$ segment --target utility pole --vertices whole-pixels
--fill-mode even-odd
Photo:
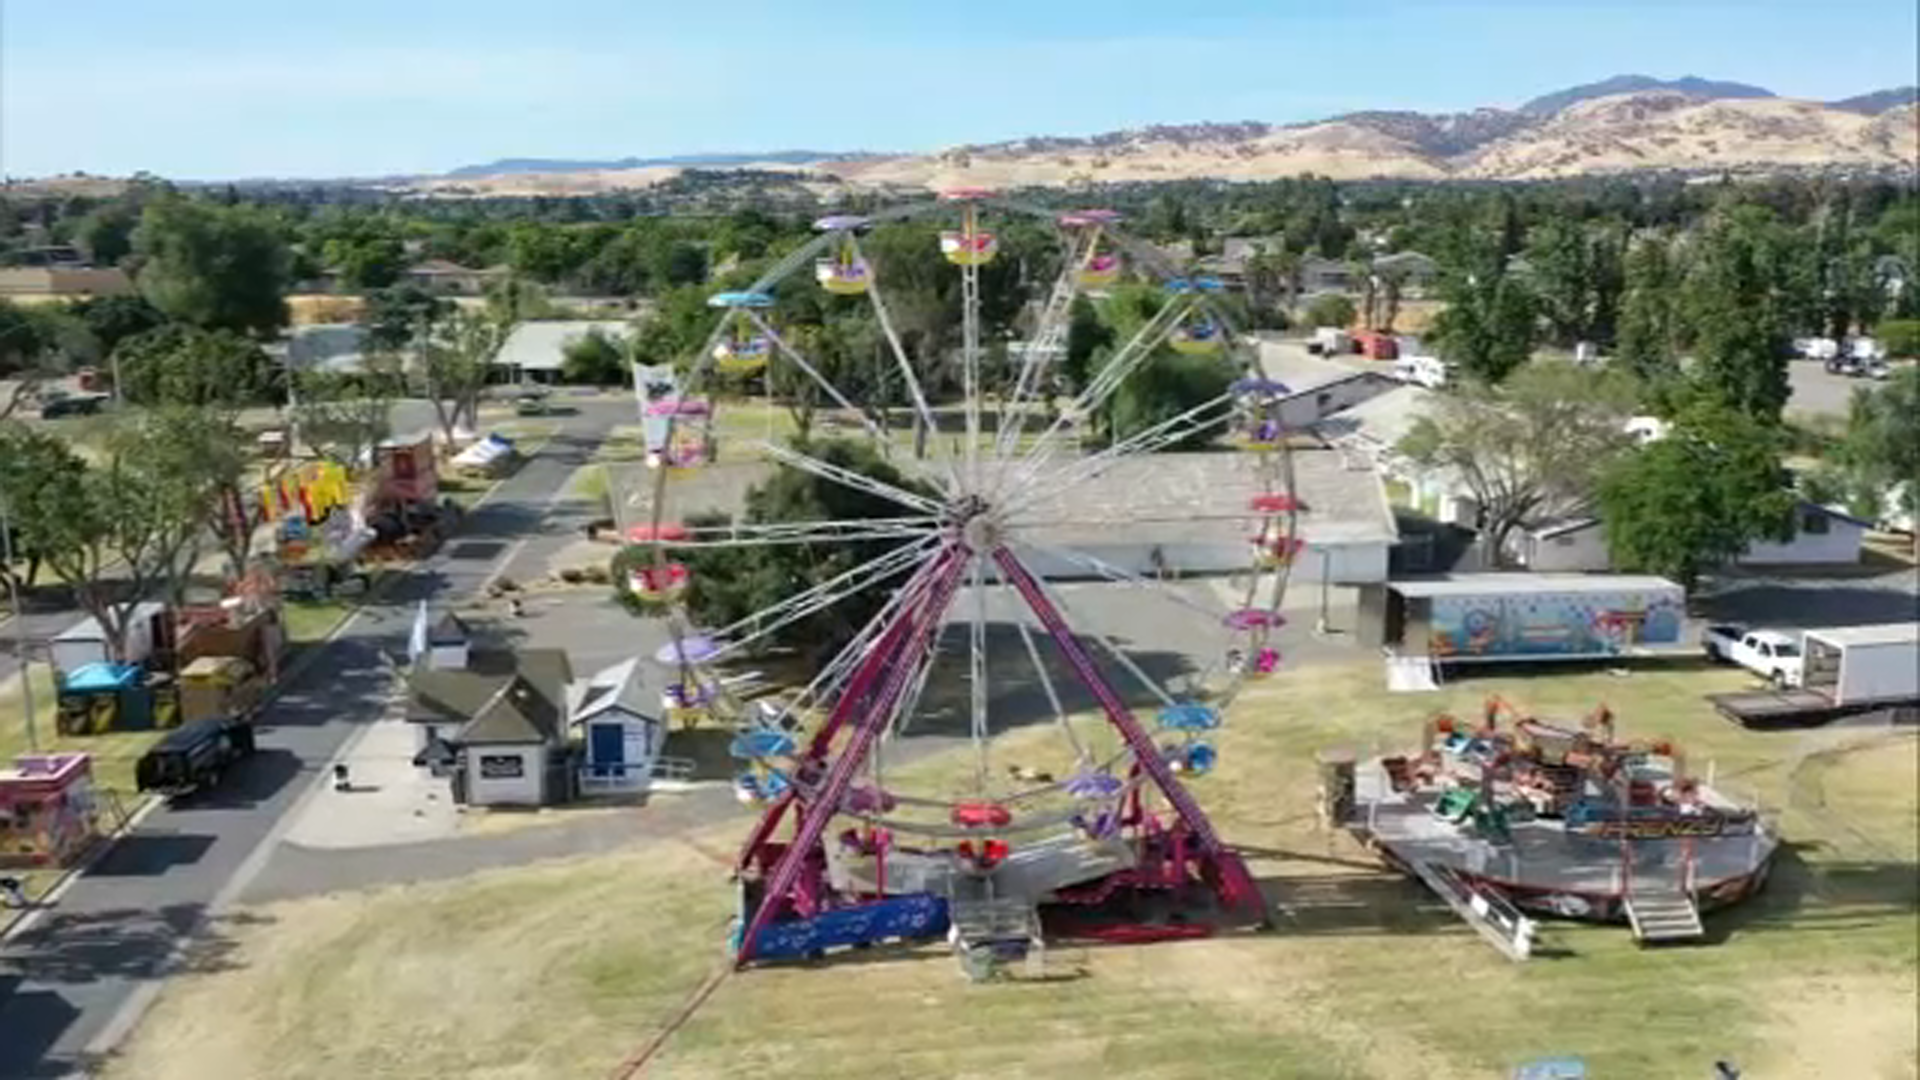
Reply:
[[[12,538],[13,532],[10,504],[4,493],[0,493],[0,564],[5,565],[11,615],[14,625],[15,652],[19,658],[19,667],[25,715],[25,729],[29,752],[37,753],[39,749],[35,706],[24,631],[24,617],[19,596],[18,581],[13,571],[14,555]]]

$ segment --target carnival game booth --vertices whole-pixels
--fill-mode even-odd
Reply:
[[[1421,879],[1473,921],[1492,909],[1600,921],[1626,921],[1643,944],[1702,937],[1701,914],[1746,898],[1763,884],[1778,841],[1753,807],[1738,804],[1689,771],[1683,750],[1669,740],[1619,741],[1605,705],[1570,726],[1525,715],[1496,697],[1471,722],[1440,714],[1429,720],[1420,750],[1361,762],[1336,753],[1322,757],[1322,810],[1330,822],[1347,827],[1390,864]]]
[[[0,868],[57,866],[68,864],[86,852],[99,836],[97,816],[98,808],[92,780],[90,755],[83,753],[21,754],[9,768],[0,768]]]
[[[179,705],[170,676],[154,676],[137,664],[92,663],[63,676],[58,683],[56,727],[61,735],[77,736],[175,727],[179,722]]]

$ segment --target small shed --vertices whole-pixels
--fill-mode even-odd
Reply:
[[[537,805],[562,798],[569,792],[562,769],[566,760],[566,689],[572,675],[564,651],[549,649],[503,650],[470,648],[465,669],[434,669],[416,666],[408,676],[409,699],[406,717],[420,732],[414,764],[452,774],[455,800],[476,805]]]
[[[1850,565],[1860,562],[1863,541],[1871,523],[1836,509],[1804,501],[1796,509],[1792,536],[1785,541],[1759,540],[1752,542],[1736,561],[1742,565]]]
[[[113,657],[105,630],[96,618],[88,618],[57,634],[49,644],[51,663],[57,671],[66,675],[90,664],[123,661],[130,664],[144,664],[165,638],[166,607],[158,602],[142,602],[134,607],[127,618],[123,657]]]
[[[443,612],[437,619],[433,618],[426,602],[422,601],[418,606],[409,641],[409,661],[418,670],[463,670],[468,667],[471,647],[471,634],[464,621],[451,611]]]
[[[178,723],[178,708],[156,709],[154,695],[143,669],[135,665],[103,663],[87,664],[62,678],[58,690],[57,730],[64,735],[102,734],[117,730],[145,730],[157,727],[172,727]]]
[[[568,690],[568,722],[581,741],[583,759],[579,775],[582,792],[630,793],[645,790],[666,736],[656,705],[660,696],[646,694],[640,661],[633,659],[609,667],[571,685]]]
[[[520,674],[507,679],[450,741],[461,751],[460,773],[464,778],[463,801],[471,805],[544,805],[556,795],[548,781],[549,764],[555,753],[563,754],[560,706]]]

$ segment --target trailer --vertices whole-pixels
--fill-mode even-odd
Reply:
[[[1724,715],[1748,727],[1789,727],[1823,723],[1848,716],[1889,709],[1896,720],[1920,716],[1920,622],[1806,630],[1803,639],[1802,677],[1799,688],[1709,695],[1709,701]]]
[[[210,718],[189,723],[169,733],[147,751],[137,762],[135,776],[137,789],[142,793],[153,792],[175,797],[217,785],[228,766],[253,754],[255,750],[254,731],[245,721],[231,718]]]
[[[1399,579],[1361,589],[1359,618],[1361,639],[1403,656],[1425,657],[1443,663],[1581,660],[1671,654],[1687,650],[1684,589],[1668,579],[1648,576],[1564,573],[1501,573],[1456,574]]]

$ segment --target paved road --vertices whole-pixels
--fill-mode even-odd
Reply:
[[[570,541],[545,514],[609,429],[629,416],[630,405],[590,403],[568,418],[552,441],[471,515],[458,537],[379,603],[370,605],[262,717],[261,752],[210,797],[156,811],[72,886],[42,921],[0,949],[0,1080],[67,1076],[87,1063],[87,1048],[159,968],[182,934],[228,900],[260,864],[253,855],[354,730],[380,716],[389,694],[382,653],[402,650],[413,608],[421,598],[457,598],[478,588],[503,562]],[[188,962],[201,967],[224,962],[218,918]]]

